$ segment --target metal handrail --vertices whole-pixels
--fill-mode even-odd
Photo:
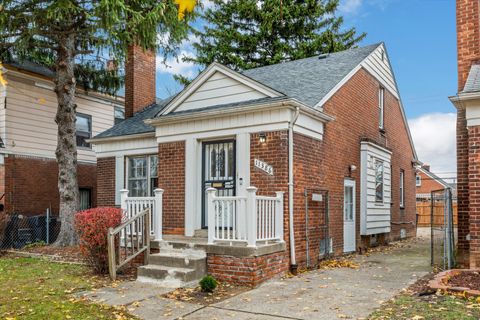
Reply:
[[[144,252],[144,263],[148,265],[150,250],[150,208],[148,208],[143,211],[130,218],[119,226],[115,228],[109,228],[108,233],[108,259],[110,276],[112,280],[116,280],[116,275],[118,270]]]

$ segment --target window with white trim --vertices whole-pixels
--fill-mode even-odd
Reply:
[[[92,132],[92,119],[90,115],[82,114],[80,113],[76,113],[76,142],[78,147],[87,148],[91,148],[91,144],[86,141],[86,140],[91,138]]]
[[[125,115],[124,108],[117,106],[115,106],[114,109],[114,123],[115,125],[121,122],[125,119]]]
[[[416,176],[416,185],[417,187],[421,186],[422,180],[421,182],[421,177],[418,173]]]
[[[379,88],[378,99],[379,117],[379,128],[383,130],[384,128],[384,88],[380,87],[382,88]]]
[[[383,161],[376,159],[375,162],[375,202],[382,203],[383,203],[384,199],[384,165]]]
[[[400,172],[400,183],[399,181],[400,189],[400,196],[399,203],[401,208],[404,208],[405,195],[404,188],[404,175],[405,173],[403,169],[401,169]]]
[[[127,188],[129,191],[129,196],[134,197],[142,197],[153,196],[153,192],[158,186],[158,155],[144,155],[142,156],[127,157]]]

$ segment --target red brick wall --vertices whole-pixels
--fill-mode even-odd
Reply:
[[[307,191],[308,203],[308,237],[309,267],[317,266],[320,249],[320,241],[326,236],[324,227],[326,223],[325,218],[325,209],[324,202],[317,202],[311,201],[313,192],[322,194],[321,190],[325,188],[325,168],[323,168],[323,159],[325,155],[325,150],[321,141],[298,134],[294,134],[294,221],[297,264],[301,267],[307,266],[307,243],[306,200],[305,191]]]
[[[469,221],[469,182],[468,178],[469,172],[468,168],[469,164],[469,155],[468,144],[469,144],[465,110],[459,109],[457,111],[457,131],[456,135],[457,143],[457,188],[458,222],[458,245],[457,260],[460,265],[468,266],[468,254],[470,246],[467,236],[470,232]]]
[[[479,11],[479,1],[475,0],[457,0],[456,5],[457,39],[458,69],[458,92],[462,91],[472,64],[480,62],[480,34]]]
[[[330,231],[333,235],[334,249],[338,251],[343,251],[343,186],[345,177],[352,177],[356,182],[356,228],[359,235],[360,219],[360,143],[362,138],[367,138],[382,146],[386,146],[393,151],[391,164],[392,184],[392,203],[391,212],[392,230],[390,238],[399,238],[400,228],[406,228],[409,237],[415,234],[414,222],[416,217],[415,206],[415,171],[412,167],[413,151],[409,142],[405,125],[402,118],[399,102],[389,91],[385,90],[384,116],[385,134],[380,133],[378,126],[379,111],[378,106],[378,96],[379,82],[364,69],[360,69],[324,106],[324,111],[336,118],[326,125],[324,139],[326,154],[324,163],[326,187],[329,191],[330,197],[329,207],[330,213]],[[405,170],[405,209],[401,210],[399,204],[399,183],[400,169]],[[350,175],[348,169],[353,163],[358,169]],[[360,243],[357,236],[357,248]]]
[[[469,212],[470,226],[469,224],[470,240],[470,245],[469,264],[470,268],[476,268],[480,267],[480,223],[477,222],[480,221],[480,126],[468,127],[468,148],[469,152],[468,157],[468,162],[469,178],[468,182],[469,188],[469,203],[470,205]]]
[[[261,283],[278,275],[285,274],[288,270],[288,255],[286,251],[255,257],[236,257],[223,255],[209,254],[207,259],[208,273],[221,281],[251,286],[256,286]]]
[[[115,176],[116,178],[115,169],[115,157],[110,157],[106,158],[97,158],[97,184],[98,188],[97,197],[97,202],[98,206],[115,206]]]
[[[127,59],[125,67],[125,117],[128,118],[133,116],[137,112],[156,101],[155,74],[156,70],[155,65],[155,54],[150,51],[145,52],[141,47],[135,46],[129,46],[127,54]]]
[[[29,215],[43,214],[47,208],[51,207],[53,214],[58,214],[59,208],[59,196],[57,187],[58,171],[58,167],[56,161],[52,159],[29,157],[11,155],[5,158],[5,200],[6,210],[8,214],[15,213]],[[78,165],[78,179],[80,188],[90,188],[92,197],[92,206],[96,206],[96,165],[83,163]]]
[[[159,177],[159,187],[164,190],[163,199],[163,230],[164,234],[184,234],[185,220],[185,141],[173,142],[159,144]]]
[[[417,173],[421,178],[421,186],[416,186],[416,193],[419,194],[419,193],[423,194],[430,193],[431,191],[443,189],[445,187],[444,186],[434,179],[424,173],[420,171]]]

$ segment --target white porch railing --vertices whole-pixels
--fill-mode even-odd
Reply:
[[[208,243],[212,244],[216,242],[246,242],[249,247],[255,247],[257,242],[284,241],[283,228],[283,205],[284,201],[283,196],[283,192],[276,192],[276,197],[256,196],[257,187],[248,187],[246,197],[236,196],[215,196],[216,189],[212,188],[207,189],[208,217]]]
[[[151,235],[153,235],[155,240],[162,240],[162,215],[163,189],[154,189],[154,197],[129,197],[128,194],[129,190],[124,189],[120,190],[121,200],[121,207],[125,214],[125,220],[129,219],[146,209],[150,209],[151,220],[150,229]]]

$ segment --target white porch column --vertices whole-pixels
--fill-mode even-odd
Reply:
[[[256,205],[256,193],[258,189],[255,187],[251,186],[246,189],[247,193],[246,207],[246,220],[247,240],[247,247],[256,247],[257,229]]]
[[[121,205],[121,195],[120,191],[124,189],[125,188],[124,183],[125,178],[124,175],[124,156],[122,155],[120,156],[116,156],[115,159],[115,205]]]
[[[123,209],[126,213],[127,209],[127,206],[126,201],[128,197],[129,190],[125,189],[123,189],[119,191],[120,195],[120,205],[121,209]]]
[[[208,244],[213,244],[214,242],[215,228],[215,206],[213,202],[214,196],[215,198],[216,189],[214,188],[209,188],[206,190],[207,194],[207,205],[208,233]]]
[[[154,223],[153,227],[155,239],[157,241],[161,241],[163,238],[162,234],[163,232],[163,227],[162,229],[163,223],[163,194],[164,190],[159,188],[158,188],[154,190],[155,201],[154,212],[154,219],[152,223]]]
[[[246,196],[246,190],[249,185],[250,187],[250,133],[241,133],[236,135],[236,153],[237,175],[236,180],[237,194],[239,196]]]
[[[276,192],[277,199],[276,204],[275,212],[276,216],[275,221],[275,226],[276,234],[281,242],[284,242],[284,192]]]
[[[195,219],[198,212],[198,208],[200,207],[195,199],[197,199],[197,188],[201,186],[197,184],[197,160],[196,162],[197,147],[198,143],[196,139],[191,137],[186,139],[185,146],[185,236],[193,236],[195,229]]]

